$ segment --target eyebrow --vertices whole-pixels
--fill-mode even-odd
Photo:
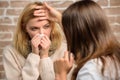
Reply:
[[[50,23],[48,23],[43,26],[51,25],[50,24]]]
[[[43,27],[46,26],[50,25],[49,21],[48,24],[47,22],[44,26],[43,24]],[[37,29],[37,26],[33,26],[35,25],[29,27],[36,27]]]
[[[47,23],[43,26],[50,24],[49,20],[48,23]],[[39,19],[36,21],[40,22],[38,21],[44,21]]]

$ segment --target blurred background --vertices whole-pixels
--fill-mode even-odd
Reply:
[[[4,71],[2,60],[2,51],[4,47],[12,42],[13,38],[13,34],[15,30],[17,21],[18,19],[19,14],[20,14],[24,7],[25,6],[29,3],[32,2],[39,1],[43,2],[43,1],[47,2],[47,3],[61,12],[65,11],[63,10],[65,9],[71,4],[79,0],[0,0],[0,80],[5,80],[5,76]],[[120,0],[93,0],[95,1],[102,7],[105,12],[107,16],[113,32],[120,43]],[[12,75],[12,70],[11,73]]]

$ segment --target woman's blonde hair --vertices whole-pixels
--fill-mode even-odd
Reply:
[[[25,7],[20,16],[18,20],[16,32],[14,36],[13,42],[14,44],[14,46],[20,54],[21,54],[25,57],[27,57],[27,56],[30,52],[31,51],[30,42],[29,43],[30,39],[30,38],[27,32],[26,31],[26,25],[28,22],[30,20],[36,17],[36,16],[33,15],[33,13],[35,9],[36,6],[42,6],[44,5],[40,2],[33,2],[35,3],[30,3]],[[50,21],[50,23],[52,27],[51,36],[50,35],[51,43],[52,43],[51,46],[50,50],[56,50],[61,44],[61,42],[63,38],[63,36],[62,38],[63,34],[62,30],[58,24],[52,21]]]

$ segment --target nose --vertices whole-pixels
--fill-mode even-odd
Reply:
[[[43,32],[43,29],[39,29],[39,34],[43,34],[44,30]]]

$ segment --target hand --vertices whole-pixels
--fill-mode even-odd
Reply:
[[[64,57],[60,59],[55,61],[54,63],[55,75],[56,80],[66,80],[66,76],[67,74],[70,70],[72,68],[74,59],[73,58],[72,53],[70,53],[70,57],[68,56],[68,52],[65,52],[64,55]]]
[[[33,14],[35,16],[39,17],[40,20],[44,20],[48,19],[48,13],[45,7],[43,6],[37,6],[36,5],[35,10]]]
[[[40,39],[39,34],[38,34],[34,36],[31,41],[32,51],[34,53],[38,55],[39,55],[39,49]]]
[[[51,43],[50,39],[45,35],[41,38],[40,44],[41,48],[40,51],[40,57],[43,58],[48,57],[49,50]]]
[[[62,14],[58,11],[52,7],[47,4],[45,1],[44,4],[45,6],[48,10],[49,19],[56,22],[61,23]]]
[[[62,18],[62,14],[58,11],[52,7],[50,6],[47,3],[44,2],[44,6],[45,6],[45,8],[42,8],[40,6],[36,7],[38,10],[35,10],[34,13],[35,16],[40,16],[41,17],[41,19],[48,19],[49,20],[51,20],[61,24],[61,18]],[[41,15],[43,16],[41,17]],[[44,17],[43,17],[44,14]],[[46,8],[46,9],[45,9]]]

